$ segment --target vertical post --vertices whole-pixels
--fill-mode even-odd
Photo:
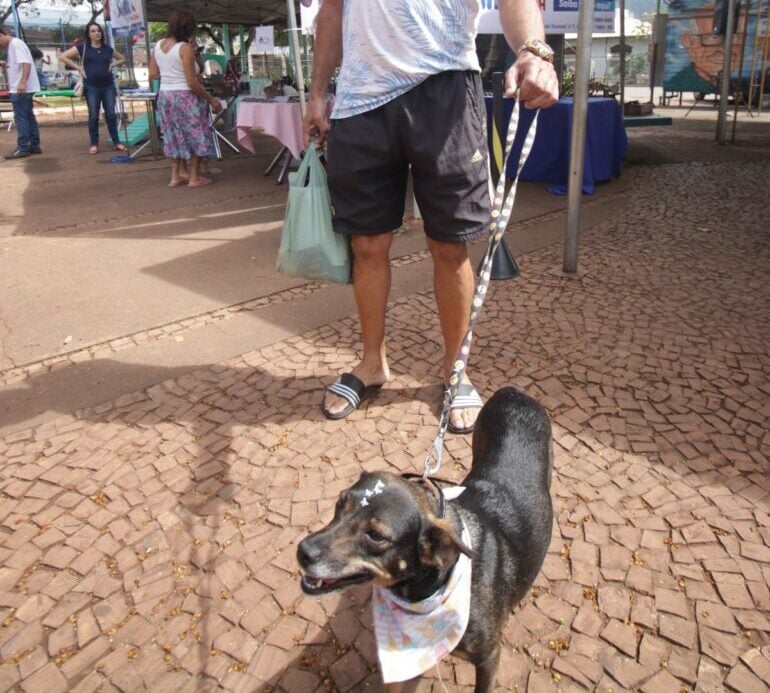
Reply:
[[[732,67],[732,48],[735,18],[736,0],[728,0],[728,12],[724,43],[724,57],[722,73],[717,131],[717,140],[719,144],[725,144],[726,138],[727,113]]]
[[[230,34],[229,25],[225,23],[222,26],[223,38],[224,52],[226,61],[229,61],[231,57],[232,51],[231,35]]]
[[[751,0],[747,0],[744,20],[743,31],[741,32],[741,47],[736,85],[732,126],[730,142],[735,144],[738,111],[739,107],[739,100],[743,100],[743,67],[745,56],[745,52],[748,35],[748,28],[751,5]],[[747,108],[747,112],[750,112],[750,108]]]
[[[656,0],[656,12],[651,35],[651,44],[652,42],[650,73],[650,103],[654,105],[654,92],[657,68],[658,44],[659,41],[660,5],[661,0]]]
[[[144,40],[146,55],[145,59],[148,69],[149,65],[151,53],[149,33],[149,27],[147,17],[147,9],[145,0],[141,0]],[[149,68],[148,70],[148,88],[152,89],[152,85],[149,79]],[[131,38],[129,33],[128,40],[130,43]]]
[[[244,31],[243,25],[241,23],[239,26],[239,51],[241,66],[241,72],[248,75],[248,60],[246,54]]]
[[[626,43],[625,41],[625,0],[619,0],[619,29],[620,35],[619,39],[620,55],[619,67],[620,71],[619,77],[620,103],[621,112],[624,116],[625,88]]]
[[[63,25],[63,21],[60,16],[59,23],[59,25],[61,37],[61,41],[62,49],[66,49],[66,39],[64,30]]]
[[[302,58],[300,50],[296,14],[296,10],[294,0],[287,0],[287,15],[289,26],[290,37],[300,99],[300,105],[303,119],[306,111],[304,73],[302,63]]]
[[[11,0],[11,5],[13,20],[14,29],[14,33],[16,38],[21,38],[21,27],[16,0]]]
[[[563,263],[563,270],[567,273],[575,273],[577,269],[579,219],[584,172],[585,138],[588,104],[588,86],[590,75],[590,65],[594,4],[592,0],[581,0],[579,9],[574,104],[571,133],[570,160],[568,191],[568,214]]]

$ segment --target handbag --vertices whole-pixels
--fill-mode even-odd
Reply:
[[[289,183],[288,199],[281,241],[275,269],[288,275],[301,277],[309,280],[328,281],[345,284],[349,283],[351,278],[351,263],[348,239],[332,230],[331,204],[325,171],[314,143],[312,141],[297,171],[288,175]]]

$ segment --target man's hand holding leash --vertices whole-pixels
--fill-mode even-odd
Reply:
[[[531,109],[548,108],[558,101],[558,79],[553,64],[528,51],[520,51],[516,61],[506,73],[505,78],[505,89],[504,96],[510,98],[514,97],[518,89],[518,98],[523,101],[526,108]]]

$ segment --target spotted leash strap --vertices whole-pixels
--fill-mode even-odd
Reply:
[[[496,188],[487,250],[480,268],[467,331],[455,361],[444,397],[443,406],[439,422],[439,430],[425,459],[423,479],[436,473],[440,470],[443,448],[443,442],[449,421],[450,407],[462,380],[469,356],[474,328],[479,316],[489,286],[492,262],[495,252],[501,241],[510,218],[516,194],[520,174],[530,153],[535,137],[539,111],[536,111],[523,145],[515,177],[507,196],[505,196],[506,177],[505,173],[519,123],[520,105],[517,97],[514,103],[506,137],[504,162]],[[435,456],[435,464],[430,463]]]

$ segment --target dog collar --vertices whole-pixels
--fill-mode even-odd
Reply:
[[[423,484],[436,496],[438,503],[438,510],[437,517],[440,519],[445,519],[446,509],[446,501],[451,500],[459,496],[465,489],[465,487],[459,486],[451,486],[447,488],[441,488],[437,482],[450,484],[453,483],[443,479],[427,476],[421,474],[405,472],[401,474],[401,477],[407,480],[414,480],[419,484]]]
[[[462,553],[452,569],[449,579],[439,590],[429,597],[418,602],[410,602],[399,597],[389,589],[374,585],[372,598],[374,627],[379,661],[384,684],[408,680],[420,675],[435,665],[458,645],[464,634],[469,621],[471,592],[471,559]],[[463,522],[462,540],[470,548],[470,535]]]

